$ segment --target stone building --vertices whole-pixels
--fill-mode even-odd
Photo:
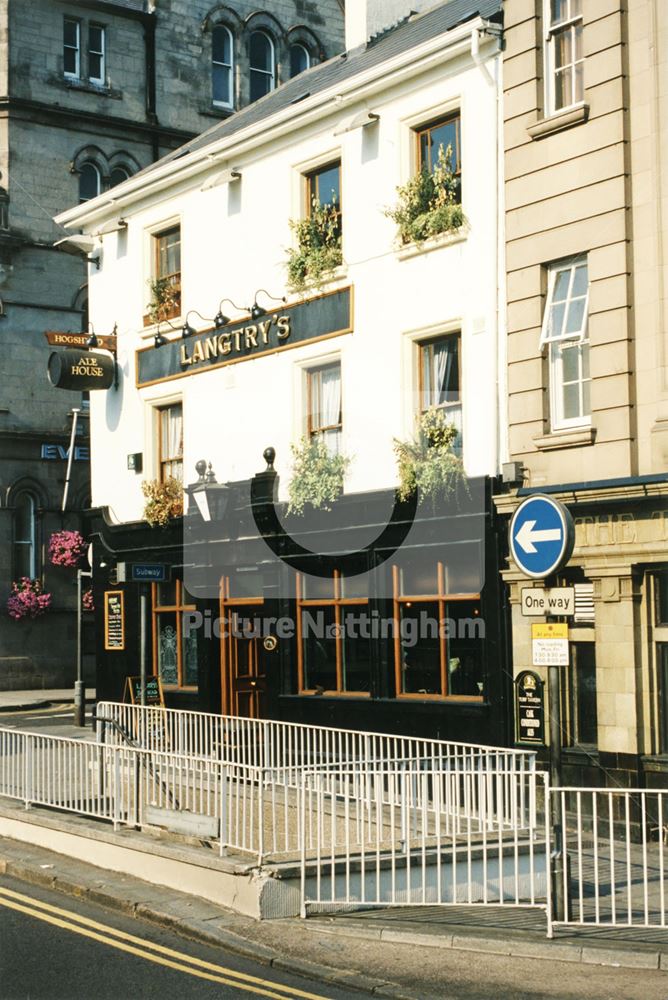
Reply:
[[[140,0],[34,0],[1,0],[0,11],[0,299],[0,687],[57,686],[71,682],[74,658],[74,589],[72,572],[50,566],[46,553],[49,535],[63,527],[76,527],[89,498],[86,402],[79,394],[52,390],[47,380],[45,331],[79,331],[87,328],[87,266],[82,260],[53,247],[67,233],[51,221],[56,212],[107,190],[284,81],[343,48],[343,15],[337,0],[315,3],[300,0],[269,0],[259,8],[244,0],[223,5],[207,0],[162,0],[157,5]],[[40,581],[53,598],[50,613],[33,621],[13,622],[4,613],[11,582],[24,574]],[[83,408],[67,511],[60,513],[73,408]]]
[[[555,583],[576,586],[575,616],[569,619],[570,665],[560,674],[564,777],[579,784],[666,784],[668,744],[668,309],[666,299],[668,144],[668,28],[661,0],[559,0],[506,0],[505,11],[504,106],[508,320],[509,456],[523,466],[515,487],[496,496],[497,509],[508,516],[531,493],[547,493],[563,502],[576,520],[574,557]],[[511,593],[514,673],[532,667],[531,621],[520,612],[521,591],[532,584],[511,561],[504,575]]]

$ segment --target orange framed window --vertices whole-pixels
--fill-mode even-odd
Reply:
[[[187,592],[181,580],[176,579],[169,582],[153,584],[152,589],[153,661],[154,673],[159,676],[165,688],[196,688],[198,681],[198,660],[197,631],[184,629],[183,620],[184,613],[196,610],[195,602]]]
[[[307,404],[308,408],[307,419],[308,434],[309,438],[320,437],[332,454],[338,454],[341,448],[342,428],[342,399],[341,368],[340,361],[307,370]]]
[[[180,315],[181,309],[181,229],[180,225],[176,225],[153,235],[154,247],[154,278],[158,281],[164,282],[166,286],[162,293],[163,305],[161,309],[161,318],[166,320]]]
[[[480,593],[447,593],[448,569],[440,560],[432,567],[424,567],[421,562],[417,568],[393,566],[394,640],[396,696],[407,698],[450,698],[459,700],[482,701],[484,696],[484,675],[482,607]]]
[[[158,426],[158,457],[160,482],[164,482],[169,478],[174,478],[181,482],[183,481],[183,411],[181,403],[174,403],[157,409]]]
[[[337,212],[337,223],[335,236],[340,239],[342,232],[341,166],[341,161],[337,160],[318,168],[306,174],[306,181],[307,213],[309,216],[314,206],[331,207]]]
[[[320,578],[298,574],[296,580],[297,602],[298,685],[300,694],[362,695],[369,696],[371,687],[371,641],[369,637],[367,580],[365,574],[358,578],[345,578],[337,570],[332,577]]]
[[[446,155],[450,149],[448,164],[453,171],[457,179],[457,202],[461,204],[462,184],[461,147],[461,116],[458,112],[438,119],[415,130],[417,149],[417,163],[418,171],[426,170],[431,174],[438,163],[440,148]]]

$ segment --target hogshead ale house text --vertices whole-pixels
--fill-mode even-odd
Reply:
[[[48,377],[54,387],[63,389],[85,391],[107,389],[114,383],[115,363],[113,355],[72,349],[54,352],[50,355],[48,363]]]

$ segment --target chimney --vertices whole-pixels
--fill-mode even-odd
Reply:
[[[369,38],[399,22],[412,13],[418,13],[438,5],[434,0],[346,0],[345,9],[345,33],[346,49],[350,50],[365,44]]]

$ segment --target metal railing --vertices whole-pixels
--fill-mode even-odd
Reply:
[[[503,771],[524,773],[535,769],[535,752],[442,740],[426,739],[268,720],[259,720],[150,706],[145,707],[111,702],[99,702],[97,709],[98,720],[111,719],[143,747],[231,761],[244,766],[285,770],[327,765],[340,766],[351,763],[370,768],[388,761],[422,761],[438,769]],[[110,743],[119,738],[111,734]]]
[[[561,877],[563,884],[562,896],[568,901],[563,913],[557,915],[553,923],[635,927],[668,927],[666,876],[668,872],[668,791],[628,789],[576,788],[553,788],[551,792],[553,817],[562,830],[564,863]]]

